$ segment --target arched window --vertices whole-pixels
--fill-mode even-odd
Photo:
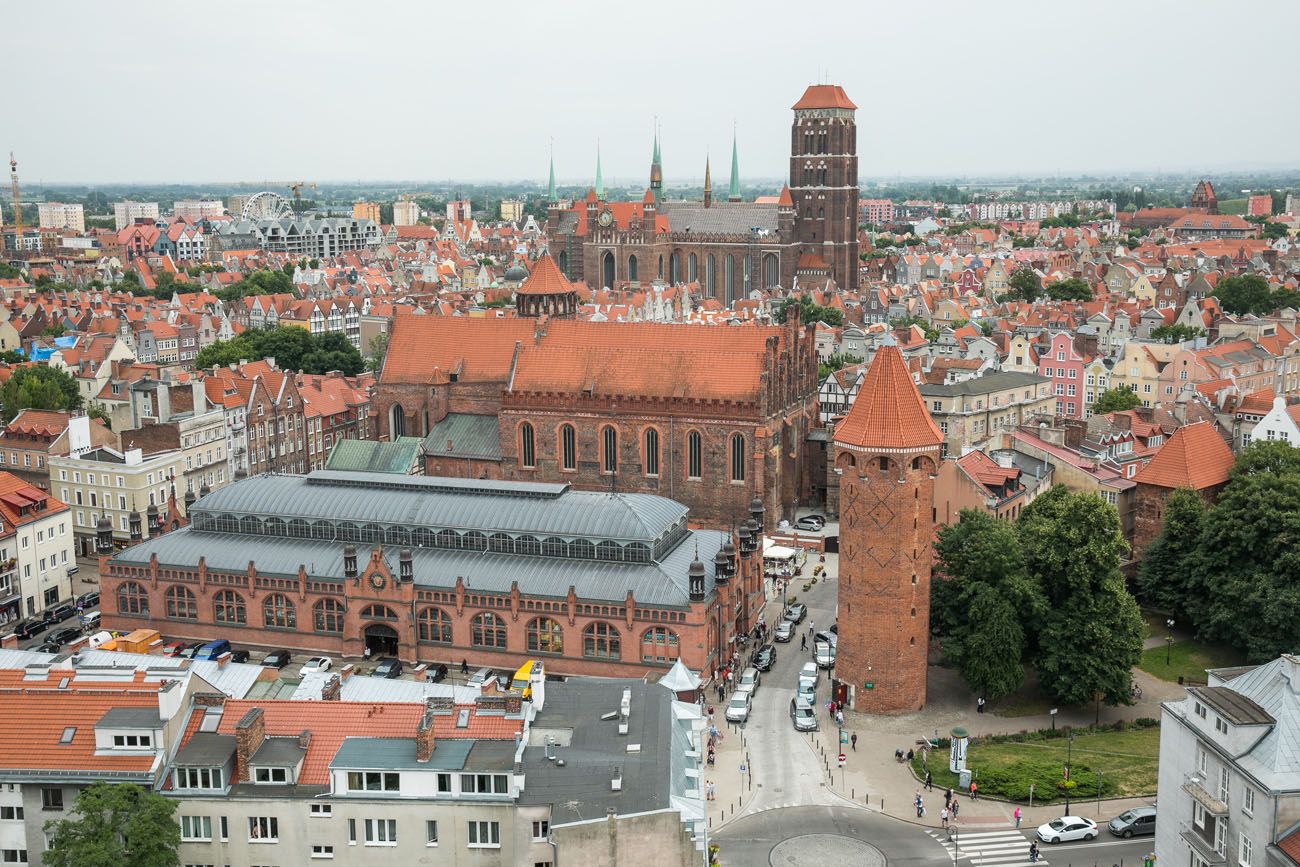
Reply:
[[[771,288],[779,285],[779,265],[777,256],[769,254],[763,258],[764,278],[764,288]]]
[[[613,426],[606,426],[602,432],[602,465],[604,473],[616,473],[618,468],[617,441],[617,432]]]
[[[391,437],[390,441],[395,441],[397,438],[405,435],[405,420],[403,408],[399,403],[394,403],[390,409],[390,421]]]
[[[327,597],[317,602],[313,608],[314,629],[319,632],[339,633],[343,631],[345,608],[344,604],[338,600]]]
[[[527,627],[527,648],[530,652],[553,653],[563,653],[563,645],[562,628],[558,622],[550,618],[541,617],[531,620]]]
[[[233,590],[224,590],[214,594],[214,619],[216,623],[233,624],[246,624],[246,609],[243,597]]]
[[[659,432],[653,428],[647,428],[644,435],[644,466],[645,474],[649,476],[657,476],[659,472]]]
[[[569,545],[569,556],[574,559],[595,559],[596,556],[595,547],[589,540],[583,539],[576,539]]]
[[[620,634],[617,628],[606,622],[596,622],[588,625],[583,631],[583,655],[586,657],[608,659],[617,659],[621,657],[621,645]]]
[[[362,610],[360,615],[362,619],[389,620],[398,620],[397,616],[393,609],[385,605],[380,605],[377,604],[368,606]]]
[[[636,255],[630,255],[628,261],[628,281],[638,281],[638,261]]]
[[[523,467],[532,468],[536,466],[535,432],[531,423],[524,422],[520,426],[520,462]]]
[[[193,620],[197,619],[197,605],[195,596],[186,586],[171,586],[167,591],[165,596],[166,602],[167,617],[171,619],[184,619]]]
[[[735,299],[735,276],[734,257],[728,255],[724,260],[724,288],[725,302],[730,305]]]
[[[745,442],[743,436],[737,433],[732,435],[730,441],[731,467],[730,477],[733,482],[743,482],[745,478]]]
[[[706,267],[705,293],[710,297],[716,297],[715,274],[715,257],[711,254],[707,256]]]
[[[410,532],[405,526],[390,526],[385,529],[384,534],[384,538],[387,543],[396,546],[406,546],[410,544]]]
[[[688,478],[697,479],[702,478],[702,437],[698,431],[689,431],[687,438],[687,472]]]
[[[657,276],[660,280],[664,278],[664,258],[662,254],[658,258]]]
[[[418,627],[419,629],[419,641],[450,644],[452,640],[452,624],[450,616],[442,609],[434,607],[425,607],[419,613]]]
[[[148,594],[142,586],[135,582],[125,582],[119,586],[117,594],[118,612],[124,614],[147,616],[149,612],[149,605]]]
[[[689,254],[687,262],[687,278],[688,282],[694,282],[698,280],[698,261],[697,254],[693,252]]]
[[[567,470],[576,470],[577,459],[576,438],[576,432],[573,425],[565,423],[561,428],[560,437],[561,443],[562,469]]]
[[[471,645],[477,647],[506,648],[506,627],[504,621],[496,615],[490,612],[483,612],[471,619]]]
[[[642,658],[644,662],[671,663],[678,657],[678,638],[675,632],[665,627],[651,627],[643,633],[641,643]]]
[[[264,625],[268,627],[290,629],[296,628],[296,610],[293,602],[283,594],[275,593],[266,597],[263,604]]]

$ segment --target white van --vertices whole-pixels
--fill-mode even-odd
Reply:
[[[97,649],[107,642],[113,640],[113,636],[111,632],[107,631],[102,631],[91,634],[87,640],[87,647],[90,649]]]

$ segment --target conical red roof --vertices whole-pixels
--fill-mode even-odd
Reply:
[[[836,444],[870,450],[911,450],[940,447],[943,437],[927,410],[898,347],[886,344],[878,350],[868,370],[858,394],[847,415],[836,427],[834,437]]]
[[[563,274],[556,263],[548,254],[544,254],[535,264],[530,275],[518,289],[516,294],[541,295],[555,295],[568,293],[574,291],[572,285]]]
[[[1178,429],[1147,464],[1133,478],[1136,483],[1171,488],[1186,488],[1201,490],[1223,484],[1228,480],[1235,458],[1225,441],[1209,422],[1197,422]]]

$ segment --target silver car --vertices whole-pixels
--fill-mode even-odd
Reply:
[[[819,726],[817,718],[810,703],[799,699],[793,699],[791,703],[790,715],[795,729],[802,732],[813,731],[817,730]]]
[[[776,641],[781,642],[787,642],[791,640],[793,636],[795,628],[794,624],[787,620],[782,620],[775,628],[773,636]]]
[[[733,722],[743,722],[747,720],[752,704],[752,695],[747,692],[735,692],[732,697],[726,711],[726,720]]]
[[[816,691],[815,684],[805,681],[799,684],[796,695],[797,701],[801,701],[815,707],[816,705]]]

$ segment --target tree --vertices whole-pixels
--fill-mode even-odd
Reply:
[[[0,279],[18,279],[22,277],[22,273],[20,269],[6,263],[0,262]]]
[[[41,331],[41,336],[48,338],[55,338],[63,336],[66,332],[66,328],[62,322],[54,322]]]
[[[293,286],[291,277],[295,263],[286,263],[287,273],[283,270],[260,270],[254,271],[232,286],[217,290],[216,295],[221,301],[232,301],[246,296],[292,293]]]
[[[3,421],[7,424],[24,408],[63,410],[71,410],[81,408],[82,398],[76,381],[65,371],[45,365],[32,365],[17,368],[7,382],[0,389],[0,400],[3,404]]]
[[[1262,235],[1264,239],[1273,240],[1288,236],[1288,230],[1285,224],[1276,222],[1265,222],[1262,226]]]
[[[108,412],[102,405],[96,404],[91,404],[87,410],[87,416],[92,419],[98,419],[103,422],[105,426],[111,430],[112,426],[111,421],[111,417]]]
[[[17,364],[26,360],[21,351],[15,349],[13,350],[6,350],[0,351],[0,362],[4,362],[10,364]]]
[[[1061,301],[1089,301],[1093,299],[1093,294],[1089,285],[1080,278],[1068,278],[1048,285],[1045,290],[1047,295],[1054,300]]]
[[[1118,411],[1133,409],[1141,405],[1141,400],[1135,392],[1123,386],[1118,386],[1107,390],[1100,395],[1093,408],[1093,412],[1098,415]]]
[[[51,844],[42,857],[47,867],[119,867],[128,863],[134,867],[179,867],[180,828],[174,817],[179,802],[135,785],[97,782],[81,791],[68,818],[46,822],[44,830]]]
[[[1023,266],[1015,270],[1008,280],[1009,291],[1004,298],[1011,300],[1033,301],[1037,298],[1041,290],[1041,281],[1037,273],[1031,267]]]
[[[778,308],[776,317],[778,321],[785,322],[788,310],[793,306],[797,306],[800,312],[800,322],[805,325],[810,325],[820,321],[831,326],[839,326],[843,320],[842,311],[836,308],[826,307],[814,303],[808,294],[802,294],[798,296],[790,296],[784,299]]]
[[[1119,564],[1128,547],[1121,533],[1117,509],[1095,494],[1054,487],[1026,507],[1016,525],[1028,573],[1040,582],[1047,604],[1038,633],[1035,660],[1041,686],[1050,695],[1063,703],[1078,704],[1094,700],[1112,705],[1131,702],[1132,668],[1140,659],[1145,629],[1136,601],[1127,591]]]
[[[1181,619],[1185,618],[1192,600],[1193,566],[1201,541],[1208,509],[1204,499],[1196,492],[1189,489],[1178,489],[1171,492],[1164,504],[1162,532],[1145,548],[1137,575],[1136,586],[1139,598],[1146,604],[1162,611],[1175,613]]]
[[[372,337],[368,344],[365,362],[367,369],[377,374],[382,368],[389,341],[389,336],[387,332],[382,332]]]
[[[292,326],[280,326],[272,329],[249,330],[228,341],[217,341],[199,351],[194,364],[199,368],[228,365],[242,360],[247,361],[274,358],[279,369],[315,374],[338,370],[351,377],[365,370],[365,363],[360,354],[341,333],[335,332],[313,335],[305,329]]]
[[[1154,328],[1151,333],[1151,338],[1169,344],[1181,342],[1205,335],[1204,329],[1179,323],[1171,325],[1164,325]]]
[[[1217,285],[1213,294],[1219,301],[1224,310],[1235,315],[1253,314],[1262,315],[1272,312],[1275,308],[1271,291],[1267,279],[1255,274],[1247,274],[1224,278]]]

